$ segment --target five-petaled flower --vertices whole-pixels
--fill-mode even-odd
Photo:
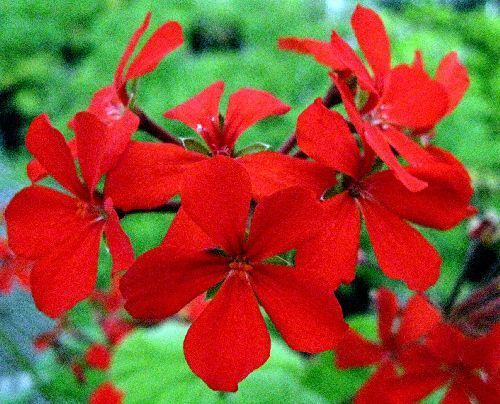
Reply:
[[[408,349],[403,360],[404,374],[387,390],[388,396],[394,398],[388,402],[402,403],[410,403],[417,402],[439,388],[445,387],[446,391],[442,403],[447,404],[466,404],[474,402],[487,404],[497,402],[500,394],[499,378],[500,374],[500,328],[498,324],[487,334],[478,338],[473,338],[465,335],[452,325],[443,323],[436,326],[428,334],[423,345]]]
[[[396,295],[387,289],[382,288],[377,291],[376,298],[376,306],[378,317],[378,333],[380,344],[369,341],[353,330],[349,330],[339,344],[336,350],[336,365],[342,369],[377,365],[377,369],[358,392],[355,399],[356,403],[368,403],[384,394],[388,387],[397,377],[397,368],[401,366],[402,354],[409,347],[413,346],[434,327],[440,322],[441,317],[439,311],[427,301],[425,297],[417,294],[411,297],[403,309],[399,308]]]
[[[122,271],[132,264],[134,256],[130,241],[120,226],[119,219],[110,199],[96,192],[96,187],[100,179],[109,167],[108,151],[113,149],[108,144],[113,142],[113,132],[93,115],[87,112],[76,114],[74,121],[79,165],[84,182],[79,177],[70,150],[62,134],[52,126],[46,115],[39,115],[31,124],[26,137],[27,148],[46,170],[69,194],[38,185],[33,185],[20,191],[8,205],[5,214],[9,243],[15,254],[35,261],[30,277],[33,296],[38,309],[52,317],[57,317],[91,294],[96,282],[98,260],[101,237],[104,232],[113,260],[113,271]]]
[[[355,138],[341,115],[324,107],[319,98],[298,117],[296,134],[299,146],[309,157],[333,170],[344,174],[340,187],[326,190],[323,196],[326,212],[323,230],[313,239],[298,250],[297,261],[314,268],[335,288],[342,282],[350,282],[354,279],[362,215],[378,262],[383,272],[389,277],[402,280],[413,290],[423,291],[434,284],[438,278],[441,260],[436,250],[419,232],[407,224],[406,220],[431,228],[448,229],[456,225],[471,214],[470,201],[473,192],[470,179],[464,167],[448,153],[436,147],[429,148],[428,152],[433,155],[434,161],[432,165],[409,168],[409,172],[416,178],[420,178],[428,183],[428,187],[419,192],[411,192],[404,187],[390,169],[372,173],[375,156],[367,150],[362,155]]]
[[[225,391],[236,391],[239,382],[269,358],[270,338],[259,307],[260,302],[286,342],[295,350],[314,353],[334,348],[346,330],[340,307],[330,288],[324,286],[305,268],[276,264],[271,258],[296,248],[308,238],[321,219],[319,206],[310,213],[304,213],[317,203],[312,193],[304,189],[295,187],[283,190],[263,199],[251,211],[251,186],[249,177],[243,167],[228,157],[219,156],[193,166],[187,171],[181,186],[182,207],[171,226],[161,246],[141,256],[122,279],[121,288],[126,301],[125,308],[135,317],[141,319],[162,319],[176,313],[201,293],[221,283],[220,289],[190,327],[184,343],[186,359],[191,369],[213,389]]]

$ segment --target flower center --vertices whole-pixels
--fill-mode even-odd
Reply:
[[[231,270],[239,272],[243,274],[248,273],[253,269],[252,265],[248,263],[245,259],[241,259],[237,258],[236,259],[228,265]]]
[[[83,219],[105,219],[107,215],[105,211],[101,208],[97,206],[93,205],[81,200],[80,199],[77,203],[76,215]]]

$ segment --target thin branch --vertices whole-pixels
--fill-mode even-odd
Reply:
[[[283,154],[287,154],[291,152],[296,145],[297,143],[295,132],[294,131],[280,147],[277,151]]]
[[[156,138],[166,143],[172,143],[181,146],[183,146],[181,141],[171,133],[162,127],[148,116],[143,110],[139,108],[135,108],[134,112],[140,119],[140,124],[139,129],[143,130]]]
[[[172,213],[176,213],[180,209],[181,203],[178,201],[170,201],[165,204],[155,208],[149,209],[139,209],[127,211],[117,210],[117,215],[121,218],[128,215],[138,213],[144,213],[159,212],[163,213],[167,212]]]

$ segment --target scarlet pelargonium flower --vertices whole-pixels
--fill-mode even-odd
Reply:
[[[101,384],[91,395],[89,402],[91,404],[122,404],[124,397],[124,393],[111,383],[107,381]]]
[[[391,385],[389,391],[389,397],[394,397],[394,403],[410,403],[417,402],[439,388],[446,386],[446,394],[441,402],[445,404],[467,404],[472,403],[488,404],[498,401],[500,390],[498,382],[499,378],[500,336],[500,326],[495,326],[488,335],[478,338],[472,338],[464,335],[459,330],[448,324],[440,324],[432,330],[426,338],[424,346],[417,346],[412,350],[408,350],[404,359],[404,375]]]
[[[324,107],[319,99],[299,115],[296,133],[299,146],[308,156],[333,170],[337,170],[345,175],[340,189],[325,189],[323,205],[327,212],[323,228],[315,239],[307,243],[298,250],[296,262],[308,262],[335,288],[342,282],[350,282],[354,279],[360,233],[361,216],[363,216],[378,262],[383,272],[391,278],[403,280],[412,290],[423,291],[435,283],[439,275],[440,258],[437,252],[418,231],[407,224],[407,220],[423,226],[440,229],[450,229],[472,213],[469,204],[473,193],[469,177],[464,167],[450,154],[435,147],[427,148],[435,160],[433,165],[409,168],[410,174],[429,183],[427,188],[419,192],[409,192],[390,169],[371,174],[374,159],[374,155],[366,154],[362,157],[355,139],[341,115]]]
[[[85,360],[88,366],[97,369],[102,370],[106,370],[109,368],[111,361],[111,355],[108,348],[104,344],[93,343],[89,347],[85,353]]]
[[[206,153],[187,150],[179,145],[141,142],[131,142],[116,168],[110,172],[106,182],[106,190],[117,206],[125,210],[152,208],[162,205],[179,192],[179,183],[185,169],[190,165],[217,155],[236,157],[238,162],[246,167],[252,179],[254,196],[258,198],[284,188],[296,185],[301,181],[308,180],[310,184],[317,184],[324,175],[324,170],[312,163],[273,152],[263,152],[239,157],[234,149],[237,138],[253,124],[272,115],[280,115],[286,113],[291,108],[268,92],[249,88],[243,88],[230,95],[226,116],[222,119],[219,113],[219,106],[225,83],[217,81],[184,103],[165,113],[166,117],[181,121],[199,133],[206,143]]]
[[[10,292],[16,279],[24,289],[30,289],[30,284],[29,279],[32,266],[32,262],[21,257],[17,257],[9,247],[6,241],[0,238],[0,293],[10,293]]]
[[[333,30],[330,43],[310,39],[284,38],[280,40],[280,47],[302,53],[310,53],[321,63],[328,66],[339,74],[332,74],[334,81],[341,93],[348,115],[362,138],[364,147],[373,149],[388,166],[392,169],[407,188],[413,191],[421,190],[427,186],[425,182],[413,176],[403,168],[391,150],[393,148],[412,165],[428,164],[432,159],[419,145],[408,138],[407,133],[418,135],[431,129],[458,104],[468,86],[469,81],[466,69],[460,63],[454,53],[447,55],[441,63],[435,81],[424,70],[421,63],[411,65],[401,65],[391,68],[390,43],[382,21],[373,10],[358,5],[352,17],[351,22],[360,47],[374,74],[369,73],[362,61],[347,43]],[[356,106],[352,92],[347,83],[351,74],[355,76],[361,89],[367,92],[367,98],[365,102],[360,101]],[[358,93],[362,96],[362,91],[358,89]]]
[[[251,194],[250,178],[242,166],[227,157],[218,156],[205,162],[192,166],[186,174],[181,186],[182,207],[171,226],[162,245],[142,255],[122,279],[121,288],[126,301],[125,307],[133,317],[144,319],[164,319],[176,313],[192,300],[215,285],[222,284],[215,296],[190,327],[184,343],[186,359],[191,369],[213,389],[225,391],[236,391],[240,381],[269,358],[270,338],[259,308],[259,301],[290,347],[299,351],[314,353],[333,348],[346,330],[340,307],[332,292],[310,274],[307,267],[293,267],[271,263],[270,258],[294,249],[306,240],[322,219],[313,193],[301,188],[289,188],[262,199],[257,205],[249,221]]]
[[[353,330],[349,330],[336,349],[336,365],[341,369],[377,365],[377,370],[359,391],[355,399],[356,403],[368,403],[379,397],[379,393],[385,390],[397,375],[396,369],[401,363],[401,353],[418,342],[424,336],[440,322],[440,313],[424,297],[417,294],[410,298],[403,309],[399,309],[396,295],[387,289],[383,288],[378,290],[376,297],[376,305],[378,316],[378,333],[380,340],[379,344],[367,340]]]
[[[139,28],[133,34],[120,60],[115,73],[113,83],[99,90],[94,94],[87,111],[93,114],[106,124],[112,127],[114,134],[114,142],[108,145],[111,149],[106,159],[111,167],[113,166],[130,141],[132,134],[139,128],[139,118],[128,108],[130,99],[126,87],[127,83],[131,80],[140,78],[154,70],[166,55],[178,48],[183,42],[182,28],[178,22],[171,21],[164,24],[154,32],[134,59],[130,61],[139,41],[149,26],[152,13],[148,12],[145,19]],[[45,177],[47,173],[36,159],[28,164],[28,175],[34,183]],[[68,143],[73,156],[77,156],[76,140],[72,139]],[[68,124],[69,128],[74,128],[74,118]]]
[[[46,115],[39,115],[31,124],[26,137],[27,148],[47,171],[70,195],[43,186],[33,185],[20,191],[9,204],[5,213],[9,243],[14,252],[18,255],[35,261],[31,274],[31,286],[34,299],[38,308],[50,317],[56,317],[90,295],[96,282],[99,247],[103,231],[113,259],[113,271],[125,270],[132,264],[134,257],[130,241],[120,226],[119,220],[110,199],[95,192],[96,185],[108,167],[107,155],[109,142],[113,142],[113,135],[103,123],[90,113],[84,112],[75,116],[75,127],[79,166],[84,182],[79,179],[73,158],[62,134],[52,127]]]

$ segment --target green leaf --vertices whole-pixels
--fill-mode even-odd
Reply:
[[[185,148],[188,150],[200,153],[206,155],[211,155],[210,151],[205,144],[200,141],[199,139],[191,137],[186,137],[188,138],[181,138],[181,140]]]
[[[270,147],[270,145],[260,142],[256,142],[254,143],[249,145],[241,149],[235,153],[235,157],[256,153],[268,150]]]
[[[139,330],[130,335],[118,348],[114,356],[111,368],[111,378],[117,386],[125,392],[125,403],[164,403],[168,402],[185,403],[220,403],[224,402],[239,403],[270,403],[295,402],[302,403],[311,402],[320,403],[324,401],[322,397],[301,385],[300,376],[304,370],[304,359],[278,341],[273,341],[270,359],[240,384],[238,392],[222,394],[211,390],[190,370],[184,358],[183,349],[183,340],[188,327],[177,322],[169,321],[157,328]]]
[[[335,368],[333,356],[332,352],[325,352],[310,360],[303,379],[303,384],[310,389],[318,393],[327,398],[329,402],[338,403],[351,402],[352,398],[369,376],[373,370],[366,368],[357,368],[342,370]]]

